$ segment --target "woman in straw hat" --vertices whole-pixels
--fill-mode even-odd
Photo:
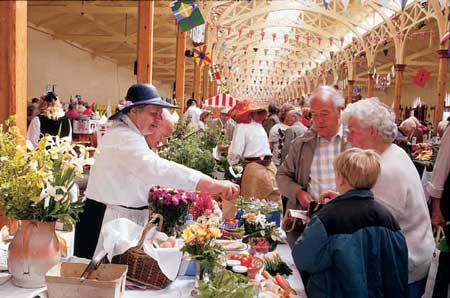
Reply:
[[[228,153],[228,160],[231,166],[243,160],[245,165],[241,183],[241,195],[248,197],[253,197],[259,199],[263,199],[280,202],[280,195],[275,178],[276,172],[276,168],[271,160],[272,156],[267,135],[262,125],[267,116],[267,111],[265,106],[245,100],[237,103],[229,113],[231,117],[237,123]],[[224,218],[234,218],[236,210],[235,206],[225,201],[223,205]]]
[[[92,258],[94,251],[101,251],[103,244],[102,237],[100,233],[102,225],[117,218],[127,218],[141,225],[145,225],[148,219],[148,193],[150,188],[156,185],[190,191],[202,191],[217,195],[226,200],[234,200],[239,193],[239,186],[227,181],[221,181],[215,180],[197,171],[159,157],[156,153],[150,149],[146,141],[146,136],[154,134],[159,130],[161,125],[163,108],[178,108],[163,100],[154,86],[147,84],[134,84],[128,90],[126,99],[119,108],[119,111],[109,118],[115,123],[108,130],[102,138],[95,156],[95,163],[91,169],[89,180],[85,194],[86,198],[84,210],[76,227],[74,253],[77,257]]]

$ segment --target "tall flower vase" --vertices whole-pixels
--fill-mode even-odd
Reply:
[[[55,231],[55,222],[43,222],[31,220],[22,220],[21,226],[10,244],[8,254],[8,269],[12,276],[12,282],[17,286],[25,288],[37,288],[45,286],[45,276],[48,270],[60,261],[60,254],[59,243]]]
[[[194,288],[192,292],[191,293],[191,297],[197,297],[199,288],[200,287],[200,283],[204,281],[208,283],[210,276],[212,272],[211,266],[207,261],[203,260],[195,260],[196,273],[195,280]]]

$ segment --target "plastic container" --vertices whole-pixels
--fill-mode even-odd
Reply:
[[[240,266],[241,264],[242,263],[238,260],[228,260],[226,263],[226,268],[227,270],[231,270],[236,266]]]
[[[244,266],[239,265],[237,266],[233,266],[232,269],[233,272],[241,274],[245,276],[247,276],[248,268]]]

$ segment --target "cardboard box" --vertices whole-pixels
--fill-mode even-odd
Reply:
[[[102,264],[98,269],[93,272],[89,278],[81,282],[80,277],[88,264],[78,263],[61,263],[49,270],[45,278],[47,285],[49,298],[84,298],[88,297],[103,298],[118,298],[122,297],[125,290],[126,277],[128,266],[115,264]]]

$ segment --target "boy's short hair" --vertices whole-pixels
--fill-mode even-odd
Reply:
[[[379,160],[380,156],[376,151],[370,149],[366,150],[358,148],[352,148],[343,152],[336,157],[333,164],[336,172],[342,175],[347,181],[350,186],[357,189],[371,189],[375,184],[380,174],[381,168]]]

